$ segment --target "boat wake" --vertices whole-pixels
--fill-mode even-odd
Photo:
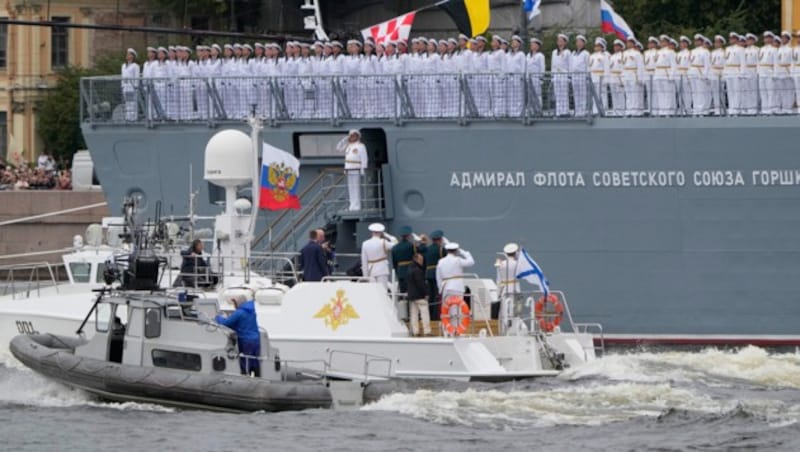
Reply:
[[[6,356],[0,357],[0,408],[19,406],[47,408],[62,408],[85,407],[126,411],[173,412],[172,409],[153,404],[131,403],[108,403],[98,401],[83,391],[72,389],[60,384],[51,381],[33,372],[26,369],[16,359]]]
[[[793,389],[800,388],[800,356],[793,354],[774,355],[755,347],[750,347],[734,352],[707,350],[696,353],[675,352],[610,355],[588,364],[568,371],[554,380],[519,383],[513,387],[502,386],[498,389],[457,391],[445,389],[440,391],[421,390],[411,393],[390,395],[362,409],[396,412],[444,425],[478,426],[501,429],[548,427],[558,425],[600,425],[640,418],[649,418],[661,423],[698,423],[729,422],[744,418],[756,420],[769,427],[780,427],[795,424],[800,420],[800,399]]]

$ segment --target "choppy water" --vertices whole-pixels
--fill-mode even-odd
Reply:
[[[101,403],[77,391],[49,382],[18,365],[11,358],[0,359],[0,450],[229,450],[397,450],[404,451],[491,450],[800,450],[800,354],[772,354],[751,346],[736,352],[719,351],[612,354],[588,365],[568,371],[560,377],[499,384],[433,383],[430,388],[407,394],[394,394],[357,411],[312,410],[296,413],[234,415],[175,410],[153,405]]]

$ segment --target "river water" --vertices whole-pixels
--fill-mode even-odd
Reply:
[[[173,450],[213,451],[270,450],[452,451],[541,450],[800,450],[800,353],[772,354],[753,346],[736,351],[671,352],[610,354],[590,364],[569,370],[559,377],[498,384],[430,383],[427,389],[389,395],[374,404],[352,411],[311,410],[289,413],[224,414],[176,410],[154,405],[105,403],[37,376],[6,356],[0,362],[0,450],[46,451]]]

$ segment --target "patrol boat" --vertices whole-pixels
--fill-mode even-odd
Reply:
[[[48,378],[111,401],[156,403],[183,408],[225,411],[277,411],[356,406],[374,400],[392,387],[387,383],[342,380],[328,381],[323,374],[306,369],[288,367],[272,344],[265,330],[260,332],[261,356],[245,356],[238,352],[235,332],[210,320],[219,310],[217,299],[159,291],[156,279],[158,260],[132,258],[122,289],[102,289],[74,336],[65,336],[47,333],[19,335],[10,342],[10,352],[26,366]],[[248,370],[252,375],[240,375],[240,358],[256,363]],[[83,332],[90,317],[94,317],[93,336],[88,340]],[[124,289],[135,286],[135,291]]]

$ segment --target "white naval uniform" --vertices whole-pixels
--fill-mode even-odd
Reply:
[[[463,250],[459,250],[458,254],[449,253],[444,257],[439,260],[436,269],[436,277],[438,288],[443,300],[452,295],[463,296],[465,292],[464,275],[464,269],[475,265],[475,262],[470,252]]]
[[[173,69],[173,75],[175,87],[174,92],[176,96],[175,103],[177,109],[174,113],[173,119],[184,120],[191,119],[194,114],[193,107],[193,81],[189,78],[192,74],[192,68],[189,61],[175,61]]]
[[[344,152],[345,156],[344,170],[346,174],[347,178],[349,198],[349,211],[357,211],[361,210],[361,179],[368,165],[368,155],[365,145],[359,141],[354,143],[349,143],[346,136],[338,143],[337,148],[340,152]]]
[[[624,52],[617,52],[609,55],[609,72],[608,83],[611,95],[611,104],[610,108],[612,116],[621,116],[625,114],[626,103],[625,96],[624,83],[622,77],[624,70]]]
[[[622,75],[625,92],[625,113],[629,116],[639,116],[643,115],[644,109],[644,94],[642,82],[641,82],[644,77],[644,63],[642,54],[637,48],[630,48],[623,51],[623,73]]]
[[[501,331],[505,332],[510,325],[510,321],[514,316],[514,304],[517,295],[521,293],[520,284],[520,280],[515,276],[519,274],[518,267],[518,260],[514,257],[507,257],[498,261],[497,266],[497,275],[496,282],[500,291],[501,299],[501,304],[499,316],[500,318]]]
[[[166,115],[168,119],[175,120],[179,118],[180,102],[180,89],[177,78],[177,61],[168,59],[166,64],[168,76],[167,87]]]
[[[608,82],[609,66],[608,57],[604,51],[598,51],[591,54],[589,60],[589,67],[593,85],[601,104],[604,115],[608,113]],[[592,101],[593,113],[599,113],[599,109],[596,101]]]
[[[552,53],[551,64],[551,73],[554,96],[555,96],[555,116],[564,116],[569,114],[569,95],[570,77],[572,58],[572,52],[566,48],[560,53],[558,49],[554,49]]]
[[[654,114],[662,116],[671,115],[675,113],[676,107],[676,87],[674,77],[676,70],[676,56],[674,51],[669,48],[661,48],[658,52],[658,58],[656,64],[656,70],[654,76],[654,91],[653,106]]]
[[[742,53],[743,63],[742,67],[741,88],[741,95],[742,113],[749,114],[756,114],[758,109],[758,94],[759,90],[758,75],[757,76],[760,50],[756,45],[745,47]]]
[[[534,115],[540,115],[543,109],[542,88],[542,77],[545,71],[545,59],[544,54],[540,52],[529,54],[526,60],[526,68],[533,91],[530,102]]]
[[[523,111],[524,91],[524,77],[526,61],[525,53],[518,51],[513,51],[506,56],[506,70],[508,81],[506,107],[506,116],[513,117],[520,117]]]
[[[791,74],[794,82],[795,96],[797,103],[800,104],[800,45],[799,45],[792,48],[792,63]]]
[[[589,52],[584,49],[582,50],[573,52],[570,64],[571,78],[573,93],[575,116],[586,116],[588,107],[587,90],[587,80],[589,65]]]
[[[711,69],[710,54],[709,50],[704,47],[696,47],[691,52],[691,66],[689,70],[689,78],[692,91],[692,99],[693,103],[692,114],[697,115],[705,115],[709,113],[711,105],[710,87],[708,79]]]
[[[725,49],[719,48],[711,51],[710,59],[711,61],[711,71],[709,76],[709,80],[713,111],[715,115],[720,115],[722,111],[722,80],[723,74],[725,67]]]
[[[783,45],[777,49],[776,55],[775,76],[775,101],[776,113],[784,114],[788,114],[792,112],[795,104],[795,94],[794,83],[791,72],[793,59],[792,54],[792,47],[788,45]]]
[[[371,279],[376,282],[388,283],[390,274],[390,263],[389,261],[391,250],[398,242],[396,238],[388,234],[384,234],[385,237],[373,237],[363,242],[361,248],[361,259],[363,276]]]
[[[157,61],[152,67],[152,77],[155,79],[153,83],[155,92],[155,98],[157,99],[160,109],[161,119],[165,119],[169,116],[167,114],[168,92],[168,79],[170,76],[170,70],[167,61]]]
[[[741,77],[742,67],[744,63],[743,52],[744,49],[738,45],[731,45],[726,49],[725,56],[725,67],[723,72],[726,88],[728,100],[728,113],[732,115],[737,115],[742,113],[742,107],[741,92],[742,88]],[[759,66],[759,74],[761,69]]]
[[[678,106],[680,111],[684,114],[691,111],[693,103],[693,99],[691,86],[688,75],[691,64],[691,53],[689,49],[681,49],[676,55],[676,64],[677,74],[676,81],[679,87],[679,101]]]
[[[121,85],[125,107],[125,117],[126,121],[134,121],[138,118],[137,99],[137,94],[140,74],[139,71],[139,66],[136,62],[130,63],[125,62],[121,68]]]
[[[493,117],[503,117],[507,115],[508,90],[506,72],[506,53],[501,49],[490,51],[486,58],[487,68],[491,78],[491,93],[490,98]]]
[[[758,71],[758,91],[760,100],[761,110],[762,114],[771,114],[775,113],[777,106],[775,95],[775,80],[776,50],[772,45],[766,45],[759,50]]]
[[[643,54],[645,73],[645,77],[642,82],[643,82],[646,94],[645,110],[652,113],[653,109],[653,100],[655,93],[653,85],[653,80],[655,73],[658,57],[658,49],[648,49],[643,52]]]

